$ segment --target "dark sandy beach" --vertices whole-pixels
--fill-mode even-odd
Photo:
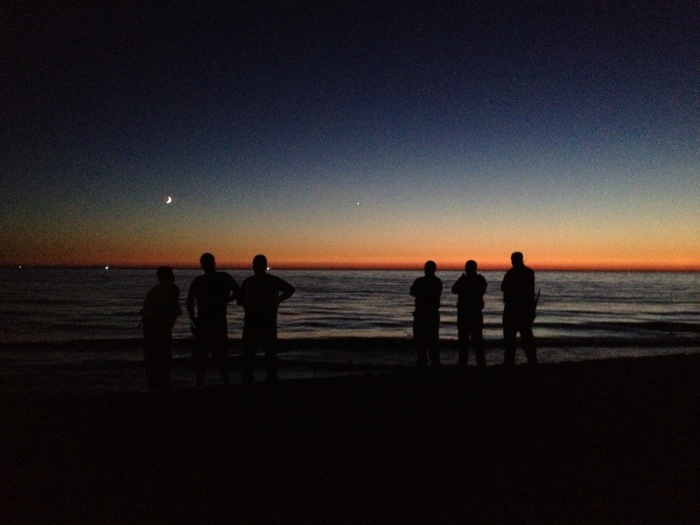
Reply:
[[[510,372],[493,366],[480,376],[474,368],[462,377],[452,367],[422,376],[413,370],[386,374],[280,382],[271,389],[261,382],[246,390],[242,385],[176,391],[172,403],[155,403],[146,394],[23,395],[4,400],[0,406],[0,520],[4,522],[144,522],[403,523],[532,522],[696,523],[700,522],[698,420],[700,354],[542,365],[535,370],[520,366]]]

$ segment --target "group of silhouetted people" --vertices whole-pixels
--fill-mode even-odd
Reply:
[[[267,258],[257,254],[252,261],[253,274],[238,285],[230,274],[217,270],[213,254],[205,253],[199,259],[204,273],[193,280],[187,296],[186,305],[193,335],[193,358],[197,386],[201,388],[210,354],[219,371],[224,384],[229,384],[227,306],[232,300],[244,308],[242,378],[245,383],[254,382],[254,362],[256,349],[264,349],[268,383],[277,379],[277,317],[279,304],[292,296],[296,289],[284,280],[267,272]],[[179,288],[175,285],[173,270],[164,266],[157,270],[158,284],[149,291],[141,312],[145,343],[144,354],[149,391],[156,393],[170,392],[170,365],[172,358],[172,330],[177,318],[182,312],[179,303]],[[536,313],[535,279],[533,270],[525,266],[522,253],[516,252],[511,255],[512,268],[507,271],[501,284],[504,299],[503,328],[505,353],[504,366],[514,367],[517,334],[520,332],[528,363],[537,364],[535,341],[532,328]],[[487,281],[477,270],[477,262],[469,259],[465,266],[465,271],[452,286],[452,293],[457,295],[458,353],[458,367],[466,369],[469,350],[473,349],[478,367],[486,367],[483,338],[483,312]],[[416,278],[409,292],[415,299],[413,334],[418,366],[425,369],[429,361],[434,368],[440,365],[439,331],[442,282],[436,275],[436,262],[428,261],[424,267],[424,276]]]
[[[220,373],[224,384],[230,383],[227,360],[229,352],[227,318],[227,305],[233,301],[244,308],[242,378],[245,383],[254,382],[254,361],[256,349],[263,348],[265,355],[268,382],[276,381],[277,376],[277,315],[279,304],[290,297],[295,291],[294,287],[282,279],[267,273],[267,258],[263,255],[255,255],[252,265],[254,274],[243,281],[240,286],[230,274],[217,270],[213,254],[205,253],[200,257],[200,264],[204,273],[193,280],[188,293],[186,303],[193,336],[193,357],[197,388],[202,386],[208,360],[211,355]],[[142,313],[145,343],[144,354],[149,391],[158,394],[165,394],[170,391],[170,363],[172,359],[172,329],[181,310],[179,304],[179,289],[174,283],[173,270],[168,267],[160,267],[157,272],[159,284],[149,291]]]
[[[522,252],[514,252],[511,256],[512,268],[507,271],[501,284],[504,303],[503,319],[504,353],[504,367],[514,367],[517,334],[520,333],[528,364],[537,365],[536,348],[532,327],[536,314],[537,298],[535,294],[535,282],[534,271],[526,266]],[[487,283],[483,275],[477,273],[477,262],[469,259],[465,265],[465,271],[452,286],[452,293],[457,294],[458,356],[458,367],[466,369],[470,347],[474,352],[477,366],[481,368],[486,366],[483,337],[483,309]],[[436,275],[437,265],[432,261],[426,261],[424,268],[424,276],[417,278],[410,289],[410,295],[415,297],[413,336],[419,368],[426,368],[429,359],[432,367],[440,367],[439,333],[442,281]]]

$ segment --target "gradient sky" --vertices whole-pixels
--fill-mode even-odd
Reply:
[[[201,252],[213,251],[220,266],[248,266],[254,254],[265,253],[273,267],[419,267],[432,258],[444,269],[462,267],[467,258],[477,259],[482,269],[507,267],[511,251],[522,250],[532,268],[700,269],[700,4],[693,2],[346,2],[344,7],[328,7],[326,2],[95,2],[3,3],[0,25],[2,80],[0,84],[0,265],[197,265]]]

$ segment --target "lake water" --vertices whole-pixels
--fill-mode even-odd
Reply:
[[[539,339],[541,362],[685,351],[696,351],[700,343],[700,273],[626,272],[536,272],[536,286],[541,292],[534,332]],[[280,339],[306,342],[302,345],[292,345],[284,358],[305,370],[288,373],[299,376],[325,374],[317,370],[332,365],[341,367],[339,374],[368,363],[379,366],[410,365],[414,360],[409,344],[413,305],[408,289],[421,272],[401,271],[271,271],[294,285],[298,292],[281,306],[279,316]],[[24,269],[0,269],[0,362],[6,371],[28,361],[43,362],[47,355],[31,355],[39,349],[30,346],[18,353],[15,343],[63,342],[90,340],[132,340],[140,338],[139,313],[148,290],[156,283],[155,270],[111,269]],[[500,349],[502,304],[500,288],[503,272],[482,272],[489,284],[485,298],[485,337],[490,348],[486,360],[492,365],[503,357]],[[440,336],[446,347],[446,363],[451,361],[450,349],[456,339],[456,296],[449,292],[459,272],[437,272],[444,285]],[[114,363],[141,359],[139,353],[117,345],[112,352],[91,355],[71,350],[71,345],[61,345],[53,351],[63,363],[104,360]],[[229,307],[229,333],[232,339],[240,338],[243,310],[234,304]],[[192,279],[202,272],[198,270],[175,270],[176,282],[181,290],[182,305]],[[188,319],[184,313],[175,326],[174,339],[184,341],[191,338]],[[406,346],[382,345],[380,353],[370,341],[379,338],[406,341]],[[368,349],[359,342],[349,346],[332,343],[349,338],[367,338]],[[251,272],[229,271],[239,283]],[[176,347],[176,357],[186,358],[187,345]]]
[[[81,339],[127,339],[141,336],[138,314],[148,289],[156,283],[155,272],[151,270],[32,269],[1,269],[0,274],[0,343],[17,342],[66,341]],[[695,325],[700,324],[700,273],[538,272],[536,285],[541,291],[536,324],[538,336],[558,338],[607,336],[638,337],[659,335],[658,327],[675,323]],[[408,293],[411,283],[420,273],[403,271],[274,271],[297,288],[297,293],[281,307],[279,319],[280,336],[286,338],[371,337],[410,337],[413,301]],[[487,338],[499,337],[502,306],[500,284],[504,272],[482,272],[488,283],[484,310]],[[458,271],[437,273],[443,281],[441,338],[456,339],[456,297],[449,289],[459,275]],[[191,281],[201,271],[181,270],[175,272],[183,304]],[[233,337],[240,334],[243,310],[233,303],[229,308],[229,331]],[[190,335],[188,318],[184,314],[175,326],[174,338],[184,338]],[[239,284],[250,272],[230,271]]]

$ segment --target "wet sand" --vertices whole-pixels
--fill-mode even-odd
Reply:
[[[4,522],[149,522],[404,523],[531,522],[699,523],[699,354],[659,357],[540,365],[536,370],[522,365],[511,371],[492,366],[480,375],[475,368],[460,376],[453,367],[422,375],[414,370],[321,379],[281,381],[271,389],[262,382],[246,389],[241,385],[177,390],[171,402],[159,403],[140,393],[25,395],[6,398],[0,405],[0,519]]]

